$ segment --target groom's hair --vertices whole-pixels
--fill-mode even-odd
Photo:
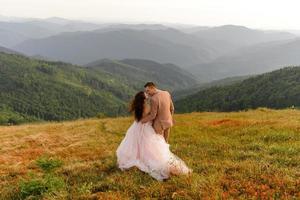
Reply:
[[[144,88],[149,87],[155,87],[156,89],[156,85],[152,82],[147,82],[144,86]]]

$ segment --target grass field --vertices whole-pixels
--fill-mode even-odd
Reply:
[[[172,130],[170,141],[172,151],[184,160],[194,171],[191,176],[174,177],[164,182],[159,182],[136,169],[123,172],[117,169],[115,151],[124,136],[126,130],[132,122],[132,118],[100,119],[92,119],[58,123],[31,124],[7,127],[0,127],[0,199],[129,199],[300,199],[300,111],[294,110],[280,110],[259,109],[251,111],[228,113],[196,113],[179,115],[175,115],[176,125]]]

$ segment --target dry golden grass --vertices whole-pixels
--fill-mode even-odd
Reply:
[[[172,151],[184,160],[195,172],[189,177],[173,177],[165,182],[158,182],[136,169],[123,172],[116,167],[116,161],[115,152],[127,129],[132,122],[132,118],[100,119],[92,119],[58,123],[29,124],[20,126],[0,127],[0,199],[33,199],[37,198],[48,199],[294,199],[300,199],[300,111],[294,110],[280,110],[258,109],[253,111],[226,113],[198,113],[175,115],[176,125],[172,130],[170,141]],[[22,196],[22,182],[29,183],[33,178],[42,179],[51,176],[62,179],[65,186],[54,191],[47,191],[40,195],[32,196]],[[53,172],[45,172],[38,166],[36,161],[42,157],[53,158],[64,163]]]

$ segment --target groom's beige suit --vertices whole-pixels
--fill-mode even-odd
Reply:
[[[151,110],[149,114],[140,121],[143,123],[147,123],[145,122],[153,121],[153,127],[156,132],[156,133],[161,134],[163,135],[167,143],[168,141],[170,129],[173,125],[173,118],[172,116],[174,112],[174,104],[173,104],[171,96],[169,92],[160,90],[157,90],[155,94],[150,98],[151,108]]]

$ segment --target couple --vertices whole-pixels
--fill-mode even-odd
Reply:
[[[121,170],[129,169],[134,166],[147,173],[157,180],[161,181],[168,178],[172,175],[188,174],[192,172],[192,170],[188,168],[184,162],[170,151],[168,141],[170,129],[173,124],[172,114],[174,113],[174,108],[171,96],[167,91],[158,90],[153,82],[148,82],[145,86],[145,92],[142,91],[137,93],[131,105],[130,111],[134,113],[135,120],[128,130],[125,137],[119,146],[116,152],[118,165]]]

